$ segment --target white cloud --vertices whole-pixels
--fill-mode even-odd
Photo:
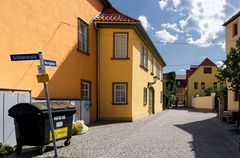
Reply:
[[[226,49],[226,42],[225,44],[224,42],[220,44],[220,46],[224,51],[225,53]]]
[[[185,72],[187,70],[183,69],[180,69],[179,72]]]
[[[159,3],[159,5],[161,9],[162,10],[168,6],[168,0],[160,0]]]
[[[179,21],[179,22],[180,27],[183,31],[184,29],[188,24],[188,21],[191,17],[192,16],[188,16],[184,21],[183,19]]]
[[[187,39],[189,43],[197,45],[201,47],[206,47],[211,46],[211,42],[216,39],[217,39],[219,33],[223,31],[224,31],[222,25],[224,22],[225,12],[224,14],[225,7],[227,4],[226,0],[211,1],[207,0],[193,0],[191,6],[192,4],[192,10],[191,8],[190,14],[192,22],[196,25],[195,30],[195,31],[199,33],[200,37],[199,38],[195,38],[191,37]],[[184,26],[183,20],[181,25],[181,23],[180,22],[180,26]]]
[[[143,26],[145,30],[153,29],[153,26],[152,28],[149,22],[148,23],[147,17],[142,15],[143,16],[139,16],[138,19],[141,23]]]
[[[155,35],[160,41],[167,43],[166,42],[172,43],[176,41],[177,39],[178,41],[178,35],[174,36],[175,35],[172,35],[164,29],[165,30],[157,31]]]
[[[161,25],[164,29],[165,28],[171,29],[175,31],[181,33],[179,32],[184,32],[182,31],[178,28],[178,27],[176,23],[171,24],[169,23],[165,23]]]
[[[223,61],[217,61],[215,64],[219,67],[223,65]]]
[[[173,0],[173,4],[176,9],[177,9],[180,4],[181,4],[181,0]]]

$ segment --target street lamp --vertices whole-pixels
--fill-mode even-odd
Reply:
[[[152,87],[152,85],[156,83],[158,79],[158,77],[156,76],[153,77],[153,82],[148,82],[148,87],[147,85],[148,88]]]

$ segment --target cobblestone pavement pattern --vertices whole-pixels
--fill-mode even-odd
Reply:
[[[90,127],[90,131],[83,135],[77,136],[73,136],[70,146],[66,147],[61,147],[58,150],[59,157],[100,158],[240,158],[240,152],[238,152],[238,144],[222,130],[222,122],[217,119],[215,114],[190,111],[186,110],[169,110],[156,114],[135,122],[129,123],[96,124],[96,126]],[[54,156],[53,150],[52,150],[42,155],[37,155],[33,157],[50,157]],[[64,143],[62,142],[57,142],[60,147]],[[23,154],[22,157],[27,157],[27,154]],[[16,157],[21,157],[20,155]]]

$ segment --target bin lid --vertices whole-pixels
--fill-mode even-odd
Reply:
[[[46,113],[48,111],[47,104],[46,102],[34,102],[32,103],[20,103],[13,106],[13,107],[8,110],[9,114],[9,116],[12,116],[17,113]],[[71,110],[75,110],[75,106],[69,103],[65,102],[59,102],[55,101],[57,102],[50,102],[50,105],[53,113],[54,112],[60,110],[62,111],[67,110],[65,111]]]

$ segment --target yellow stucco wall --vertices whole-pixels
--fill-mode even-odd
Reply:
[[[57,60],[57,67],[47,67],[47,72],[50,77],[49,87],[50,97],[55,98],[80,98],[81,94],[81,79],[90,80],[92,83],[92,101],[91,118],[96,119],[96,36],[96,32],[92,21],[94,16],[95,16],[102,10],[103,6],[100,1],[96,0],[60,0],[43,0],[27,0],[23,1],[15,0],[5,0],[1,1],[0,10],[1,17],[0,28],[1,32],[0,41],[0,61],[1,65],[0,70],[0,88],[4,88],[25,89],[32,90],[32,97],[43,97],[43,85],[38,83],[36,78],[38,61],[32,61],[10,62],[10,54],[20,54],[33,53],[42,51],[45,59]],[[89,56],[84,55],[77,50],[77,17],[79,17],[89,24]]]
[[[186,89],[183,87],[177,87],[176,97],[178,98],[178,102],[179,104],[183,104],[184,99],[186,102],[187,100]]]
[[[240,37],[240,17],[238,17],[226,26],[225,25],[226,36],[225,34],[226,38],[226,53],[229,53],[231,47],[235,47],[236,40]],[[238,110],[238,101],[234,101],[234,94],[233,92],[229,90],[228,93],[228,110],[232,110],[234,111]],[[232,36],[233,34],[232,35],[233,29],[233,25],[237,23],[238,25],[238,34],[236,36]]]
[[[213,82],[217,82],[218,81],[215,76],[217,73],[217,67],[215,66],[211,66],[212,67],[212,74],[204,74],[204,70],[204,66],[202,66],[201,66],[188,78],[187,89],[187,104],[190,108],[192,104],[191,102],[194,95],[195,97],[196,93],[198,94],[204,94],[205,90],[206,89],[213,86]],[[194,82],[198,82],[198,89],[194,89]],[[201,89],[201,82],[205,82],[205,89]],[[209,66],[205,66],[205,67],[211,67]],[[219,87],[219,82],[218,85]]]
[[[213,110],[215,105],[215,93],[212,93],[211,96],[204,96],[196,97],[192,98],[192,107],[198,109],[209,110]]]
[[[133,39],[132,33],[134,32],[130,29],[111,29],[103,28],[99,30],[99,40],[100,44],[99,45],[100,49],[99,58],[100,64],[99,62],[100,78],[100,94],[99,98],[100,102],[99,107],[100,115],[100,119],[104,120],[105,119],[123,120],[127,120],[132,117],[132,75],[132,47],[131,47]],[[128,54],[129,60],[112,60],[113,54],[113,45],[114,32],[128,32]],[[128,82],[128,105],[112,105],[112,82]]]
[[[135,38],[134,36],[133,55],[133,71],[132,75],[133,81],[133,89],[132,87],[133,95],[132,97],[133,101],[133,117],[137,119],[138,118],[145,115],[148,115],[149,105],[149,88],[147,91],[147,105],[144,105],[143,100],[144,90],[143,92],[144,87],[147,87],[148,82],[153,82],[153,76],[156,75],[156,62],[161,63],[157,61],[155,57],[154,58],[154,75],[151,75],[150,66],[151,68],[151,63],[150,58],[152,53],[151,53],[149,47],[148,50],[148,70],[150,71],[145,71],[144,69],[140,67],[140,51],[141,43],[143,43],[143,41],[139,38],[135,32],[134,33]],[[153,85],[155,95],[154,98],[155,102],[154,109],[155,112],[159,112],[162,111],[163,107],[162,101],[160,100],[161,98],[161,94],[163,86],[163,81],[158,79],[156,83],[156,84]],[[159,75],[162,76],[162,74]]]
[[[236,41],[240,36],[240,17],[238,17],[226,26],[225,25],[225,29],[226,35],[225,33],[226,41],[226,52],[229,53],[231,47],[235,47],[235,43]],[[237,23],[238,25],[238,34],[235,36],[233,36],[233,25]]]
[[[120,29],[100,28],[99,30],[100,40],[100,52],[99,56],[100,62],[100,98],[100,115],[101,119],[128,120],[134,120],[142,117],[148,115],[148,108],[149,100],[147,105],[143,105],[143,88],[147,87],[147,83],[153,81],[153,75],[150,74],[150,71],[146,72],[143,68],[140,67],[140,45],[142,42],[137,33],[132,29]],[[128,32],[128,60],[112,60],[113,54],[113,37],[114,32]],[[128,105],[112,105],[112,82],[128,82]],[[156,84],[153,86],[155,90],[155,112],[162,111],[162,103],[160,103],[160,96],[162,89],[162,81],[158,80]],[[148,58],[149,70],[150,68],[150,56],[151,52],[148,50]],[[156,70],[156,66],[155,64],[154,70]]]

